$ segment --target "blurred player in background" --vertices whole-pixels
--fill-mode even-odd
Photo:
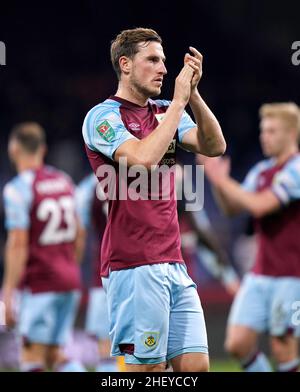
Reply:
[[[58,371],[85,371],[80,363],[67,359],[60,348],[65,344],[73,325],[80,296],[80,273],[76,258],[76,237],[78,230],[78,224],[75,208],[74,185],[65,173],[44,165],[44,157],[46,150],[45,133],[41,126],[36,123],[23,123],[15,126],[10,135],[8,149],[10,159],[15,166],[18,174],[4,187],[4,203],[8,235],[5,250],[5,270],[3,282],[3,296],[6,309],[7,326],[12,326],[16,321],[13,312],[13,293],[21,283],[22,294],[18,324],[19,332],[23,339],[21,355],[21,371],[42,371],[48,368]]]
[[[194,283],[187,274],[180,250],[180,238],[174,190],[174,177],[169,170],[164,174],[171,184],[168,200],[151,200],[151,193],[147,200],[115,197],[109,200],[108,221],[102,242],[101,263],[101,275],[107,293],[113,356],[124,355],[128,371],[165,371],[166,360],[171,360],[174,371],[207,371],[209,366],[206,330],[202,307]],[[84,120],[83,135],[89,160],[95,173],[104,165],[115,170],[118,180],[122,161],[126,160],[127,168],[139,163],[149,173],[153,165],[166,165],[171,168],[176,162],[176,145],[179,144],[188,150],[211,156],[223,154],[225,147],[225,142],[218,122],[199,94],[197,87],[202,75],[202,55],[194,48],[190,48],[192,54],[185,54],[183,67],[176,80],[172,102],[149,99],[160,94],[163,80],[166,73],[165,58],[159,35],[151,29],[138,28],[121,32],[111,44],[111,59],[119,81],[118,89],[115,95],[91,109]],[[183,109],[189,103],[196,119],[196,124]]]
[[[186,201],[181,199],[180,191],[178,192],[177,208],[181,240],[181,247],[183,258],[187,267],[187,271],[195,283],[197,284],[196,268],[199,263],[208,271],[211,276],[220,281],[220,282],[231,296],[235,295],[239,288],[240,283],[238,274],[235,271],[224,248],[221,244],[212,226],[208,216],[204,208],[199,211],[187,211],[186,205]],[[176,168],[176,188],[181,191],[183,184],[183,165],[177,161]]]
[[[205,163],[205,172],[214,186],[217,201],[226,213],[235,214],[241,211],[247,211],[254,217],[258,243],[258,250],[255,264],[251,273],[247,274],[240,290],[233,304],[229,318],[226,345],[227,350],[237,358],[246,371],[272,371],[267,357],[257,349],[258,335],[264,331],[269,331],[271,351],[276,362],[278,371],[286,372],[297,371],[299,364],[297,338],[300,334],[300,326],[293,323],[293,303],[300,300],[300,243],[299,239],[300,225],[300,158],[298,147],[300,128],[300,114],[298,106],[293,103],[264,104],[260,110],[260,140],[263,152],[268,159],[261,161],[251,169],[242,185],[229,176],[229,159],[207,159]]]
[[[103,192],[101,187],[94,173],[92,174],[86,177],[78,184],[76,192],[76,201],[77,209],[82,225],[86,232],[84,236],[87,237],[87,232],[91,229],[92,243],[92,286],[89,291],[88,307],[86,317],[86,330],[92,337],[96,337],[98,342],[98,347],[100,356],[98,365],[96,367],[96,371],[101,372],[113,372],[121,370],[121,366],[118,367],[116,358],[110,356],[111,346],[109,336],[109,326],[107,304],[106,295],[102,286],[100,274],[99,252],[100,252],[102,238],[106,225],[108,209],[108,202],[104,201],[104,197],[97,197],[96,188],[98,183],[97,192]]]

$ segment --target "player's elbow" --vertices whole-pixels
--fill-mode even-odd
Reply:
[[[146,157],[135,157],[137,158],[133,161],[131,166],[136,166],[148,171],[152,171],[151,170],[156,164],[153,160],[149,159]]]
[[[251,208],[250,211],[251,215],[256,219],[259,219],[266,215],[266,213],[261,207],[257,206],[258,207]]]
[[[211,143],[205,150],[206,151],[201,151],[201,154],[206,156],[209,157],[216,157],[224,155],[226,151],[227,146],[226,142],[224,138],[222,138],[216,142]]]
[[[215,157],[224,155],[226,151],[227,146],[225,140],[223,139],[218,142],[218,143],[211,147],[209,151],[208,152],[207,156],[211,157]]]

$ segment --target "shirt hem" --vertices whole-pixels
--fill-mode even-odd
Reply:
[[[129,269],[145,265],[149,265],[167,263],[176,264],[174,263],[185,264],[184,260],[182,259],[176,259],[178,260],[171,259],[167,259],[169,260],[149,261],[138,262],[128,266],[124,266],[124,264],[120,262],[115,262],[109,263],[110,271],[117,271],[125,269]],[[101,271],[100,276],[106,278],[109,276],[109,272],[108,274],[102,272]]]

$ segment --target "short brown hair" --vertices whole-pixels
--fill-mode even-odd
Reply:
[[[46,144],[46,138],[44,129],[36,122],[24,122],[14,126],[10,134],[10,139],[15,139],[22,147],[27,153],[34,154],[42,146]]]
[[[297,130],[299,137],[300,135],[300,110],[297,104],[293,102],[286,102],[282,103],[270,103],[262,105],[259,110],[259,114],[261,119],[268,117],[274,117],[282,119],[285,123],[288,128],[293,128]]]
[[[156,31],[146,28],[137,28],[133,29],[124,30],[120,33],[117,36],[111,43],[111,61],[114,69],[119,80],[121,75],[121,70],[119,64],[119,60],[121,56],[125,56],[132,59],[138,51],[138,44],[142,42],[147,42],[154,41],[162,43],[162,39],[161,38]]]

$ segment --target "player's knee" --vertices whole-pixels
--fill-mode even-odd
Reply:
[[[195,358],[191,356],[185,356],[183,360],[177,361],[173,361],[173,370],[176,372],[208,372],[209,370],[209,356],[205,354],[201,354],[201,355]]]
[[[53,368],[66,361],[66,357],[65,356],[60,348],[55,346],[56,347],[49,347],[47,351],[46,359],[47,365],[50,369]]]
[[[46,362],[46,349],[44,345],[38,344],[27,342],[27,343],[23,345],[22,350],[21,358],[22,362],[34,362],[39,363],[45,366]]]
[[[242,337],[236,336],[237,337],[230,336],[226,338],[224,346],[226,352],[233,356],[237,358],[243,358],[248,355],[251,350],[251,348],[246,340]]]
[[[207,356],[203,356],[199,361],[195,362],[190,362],[187,367],[183,366],[183,372],[209,372],[209,359],[208,354]]]

